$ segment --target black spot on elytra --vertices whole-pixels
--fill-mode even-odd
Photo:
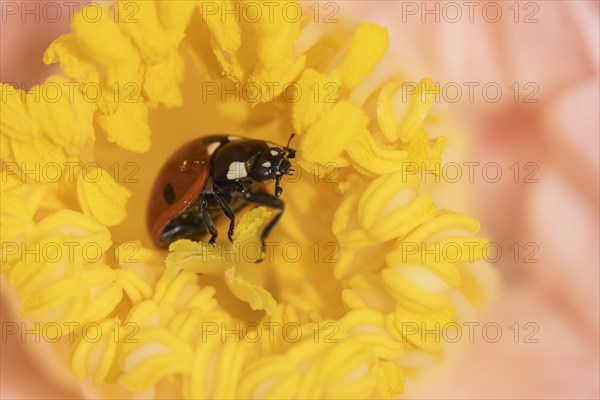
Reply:
[[[173,186],[169,183],[164,186],[163,191],[163,195],[166,202],[170,205],[174,203],[175,201],[175,194]]]

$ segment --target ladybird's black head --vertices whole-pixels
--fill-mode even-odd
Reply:
[[[264,182],[275,179],[275,197],[278,197],[283,193],[279,183],[284,176],[293,172],[290,161],[288,160],[295,158],[295,150],[289,148],[289,142],[288,140],[288,145],[283,148],[270,144],[269,148],[263,151],[253,164],[251,176],[255,181]],[[291,134],[290,142],[294,135],[295,134]]]
[[[289,162],[287,152],[283,149],[276,147],[270,147],[270,148],[262,152],[255,162],[252,171],[252,178],[256,181],[261,182],[265,182],[270,180],[277,179],[289,173],[291,168],[291,163]]]

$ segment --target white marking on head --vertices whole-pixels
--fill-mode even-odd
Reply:
[[[275,150],[270,150],[270,154],[274,156],[277,156],[279,153],[279,151]]]
[[[263,163],[262,166],[268,168],[272,167],[271,166],[271,165],[270,161],[267,161]]]
[[[207,145],[207,151],[209,155],[212,155],[217,148],[221,146],[221,143],[219,142],[214,142]]]
[[[235,161],[230,164],[229,169],[226,176],[228,180],[234,180],[242,178],[247,176],[247,171],[246,171],[244,162],[239,161]]]
[[[228,136],[228,140],[231,141],[241,140],[241,138],[237,136]]]

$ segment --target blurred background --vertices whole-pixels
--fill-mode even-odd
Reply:
[[[481,319],[496,322],[511,339],[492,342],[478,339],[450,363],[448,369],[414,396],[432,398],[599,398],[600,390],[599,188],[599,119],[600,7],[597,1],[506,1],[499,2],[383,1],[306,2],[307,16],[321,22],[340,20],[374,22],[388,28],[390,35],[390,55],[384,61],[395,67],[406,82],[416,82],[427,75],[441,86],[440,100],[434,105],[455,116],[464,130],[468,151],[454,160],[451,146],[443,161],[457,161],[463,176],[457,184],[469,197],[467,212],[481,220],[484,232],[503,252],[495,264],[506,280],[498,299]],[[1,5],[0,80],[27,89],[57,70],[42,63],[43,52],[54,38],[69,31],[67,13],[57,19],[42,12],[44,1],[15,2],[2,0]],[[18,336],[11,336],[1,342],[1,398],[78,398],[77,392],[68,389],[68,381],[42,366],[18,340]],[[16,321],[14,310],[2,296],[2,321]]]

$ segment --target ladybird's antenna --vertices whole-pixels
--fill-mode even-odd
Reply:
[[[287,151],[288,153],[291,150],[290,147],[289,147],[292,140],[295,136],[295,134],[296,133],[292,132],[288,140],[288,142],[285,148]]]
[[[288,142],[285,148],[285,156],[288,158],[295,158],[295,153],[295,152],[297,152],[289,147],[292,140],[295,136],[295,134],[296,133],[292,132],[288,140]]]
[[[288,138],[288,142],[286,146],[286,150],[287,148],[288,150],[292,139],[294,138],[295,134],[296,133],[292,132],[289,139]]]

